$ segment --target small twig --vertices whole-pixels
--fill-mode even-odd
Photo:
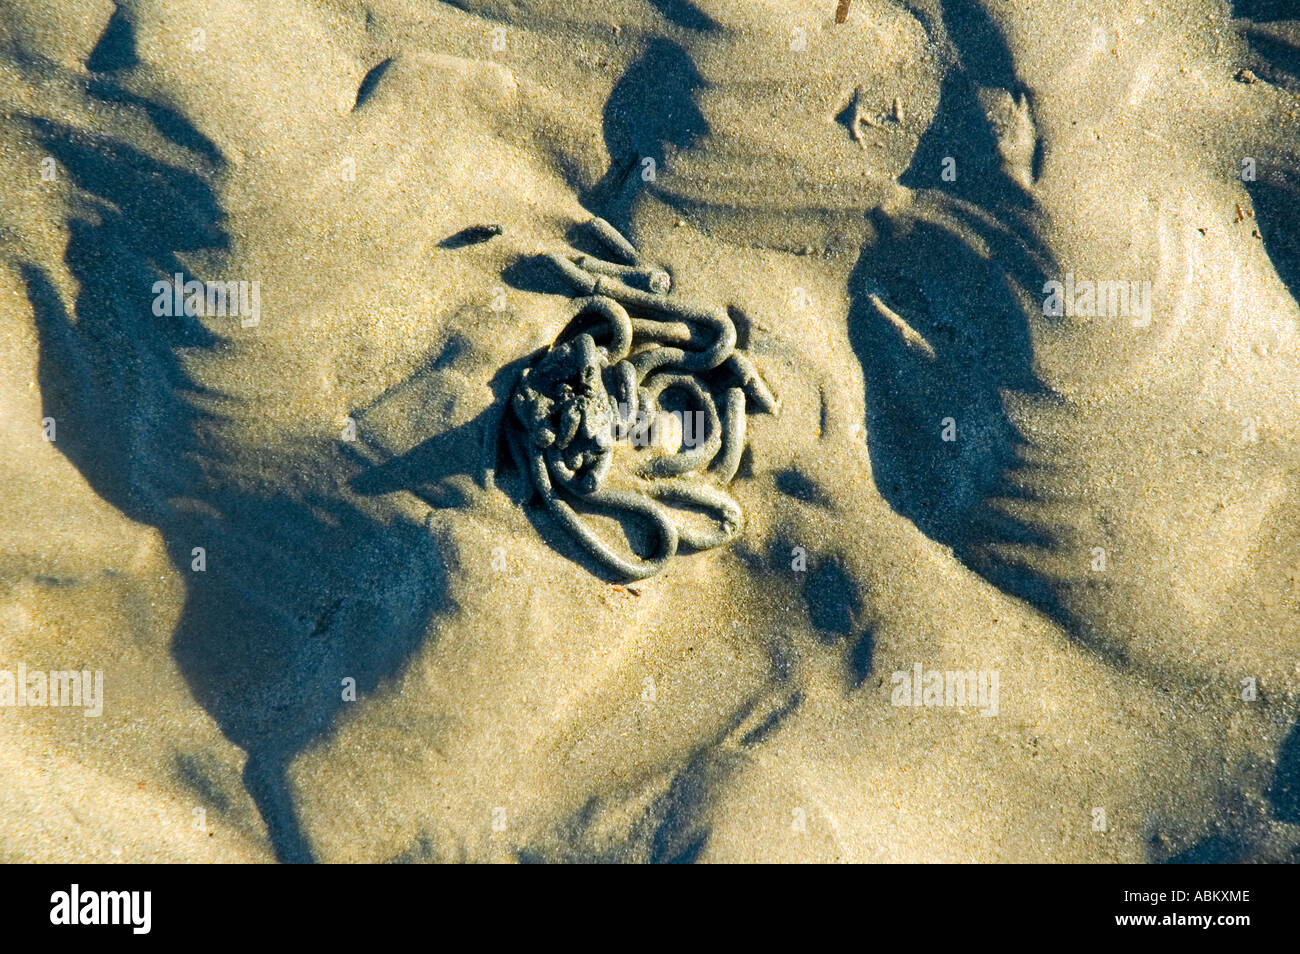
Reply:
[[[839,0],[838,6],[836,11],[835,18],[835,23],[842,23],[846,22],[851,4],[851,0]]]

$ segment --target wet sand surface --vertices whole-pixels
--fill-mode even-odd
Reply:
[[[1296,861],[1300,829],[1300,18],[1268,0],[1052,3],[854,0],[840,23],[834,5],[755,0],[170,2],[5,2],[0,17],[0,420],[0,767],[0,859],[14,861]],[[620,579],[565,528],[501,437],[519,375],[564,335],[580,292],[546,256],[610,256],[589,223],[598,215],[628,239],[645,267],[671,276],[670,307],[722,315],[779,406],[769,414],[750,397],[736,478],[702,477],[744,512],[725,545],[678,552],[646,580]],[[17,696],[21,671],[102,673],[102,711]],[[588,514],[568,496],[609,547],[643,557],[653,542],[642,523]],[[185,282],[230,292],[223,314],[185,308]]]

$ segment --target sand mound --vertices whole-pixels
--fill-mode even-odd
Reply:
[[[0,709],[0,760],[17,780],[0,801],[0,856],[17,860],[1295,860],[1300,741],[1292,726],[1300,680],[1300,220],[1299,24],[1266,3],[1149,5],[1079,0],[1034,7],[855,0],[842,24],[831,3],[629,0],[593,5],[464,0],[442,3],[60,3],[14,7],[0,26],[4,472],[10,506],[0,520],[0,670],[104,672],[103,716],[35,705]],[[618,585],[555,522],[497,439],[502,411],[519,374],[563,330],[575,294],[545,255],[595,253],[586,222],[604,216],[672,277],[672,301],[726,314],[781,410],[751,418],[734,492],[745,528],[732,545],[678,556],[648,581]],[[931,673],[971,673],[971,698],[925,692]],[[638,546],[638,528],[598,524],[612,542]]]

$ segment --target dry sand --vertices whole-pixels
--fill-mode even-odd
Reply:
[[[1297,860],[1300,816],[1300,19],[1269,0],[978,2],[854,0],[841,24],[833,0],[375,1],[0,2],[0,416],[0,669],[104,671],[103,716],[68,708],[0,707],[0,860],[127,861],[1036,861]],[[782,402],[779,415],[753,414],[735,493],[746,523],[733,545],[675,557],[660,576],[621,586],[591,564],[495,447],[496,421],[521,366],[562,331],[572,293],[537,256],[592,247],[583,224],[605,216],[673,277],[673,295],[736,315],[743,346]],[[256,318],[157,315],[153,283],[180,272],[190,280],[256,283]],[[997,677],[996,705],[900,705],[897,689],[915,668]],[[1123,282],[1143,308],[1048,315],[1049,283]],[[502,234],[469,244],[446,239],[489,222]]]

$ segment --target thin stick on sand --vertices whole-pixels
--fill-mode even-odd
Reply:
[[[846,22],[851,4],[851,0],[839,0],[838,6],[836,11],[835,18],[835,23],[842,23]]]

